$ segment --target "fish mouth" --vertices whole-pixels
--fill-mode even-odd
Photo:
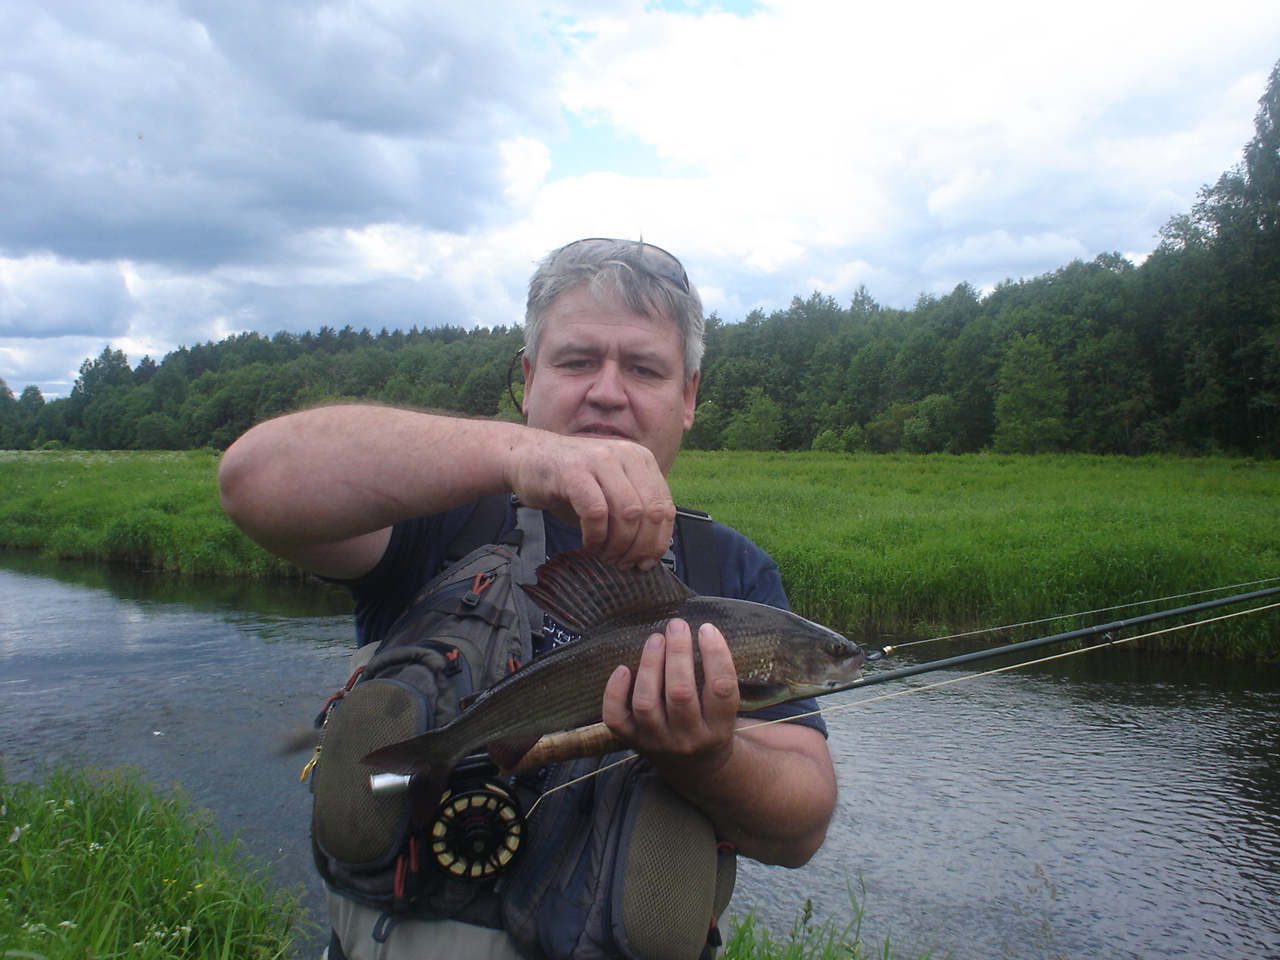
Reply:
[[[833,692],[845,689],[862,677],[862,667],[865,661],[864,655],[860,652],[855,655],[842,660],[823,677],[814,684],[815,687],[827,692]]]
[[[854,668],[836,677],[832,677],[818,683],[814,686],[826,692],[834,692],[848,688],[853,683],[862,678],[862,670]]]
[[[786,682],[786,685],[795,699],[821,696],[851,688],[862,676],[860,661],[856,666],[850,664],[819,679]]]

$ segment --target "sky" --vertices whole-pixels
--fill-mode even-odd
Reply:
[[[0,377],[15,394],[33,383],[49,398],[68,394],[81,363],[109,347],[138,360],[245,331],[518,325],[528,278],[536,261],[556,246],[584,236],[641,237],[677,253],[710,311],[729,323],[819,291],[846,305],[862,284],[881,305],[905,308],[966,282],[981,290],[1116,250],[1138,263],[1159,243],[1158,229],[1239,160],[1270,71],[1280,56],[1280,4],[1272,0],[1079,0],[1071,4],[816,0],[466,0],[0,0]]]

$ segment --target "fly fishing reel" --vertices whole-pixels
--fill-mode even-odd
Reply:
[[[434,862],[449,876],[460,880],[478,882],[490,879],[507,868],[521,849],[524,835],[524,819],[516,799],[505,787],[490,778],[459,784],[445,793],[435,818],[428,828],[428,845]]]

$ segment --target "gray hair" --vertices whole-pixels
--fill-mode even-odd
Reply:
[[[682,342],[685,382],[699,371],[704,350],[705,322],[701,300],[689,281],[682,265],[673,255],[653,245],[635,241],[595,238],[573,242],[554,251],[540,262],[530,282],[524,333],[525,351],[530,364],[534,363],[547,312],[560,295],[584,286],[598,299],[614,296],[631,311],[653,318],[666,317],[675,323]]]

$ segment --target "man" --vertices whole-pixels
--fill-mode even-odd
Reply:
[[[255,426],[226,451],[220,471],[222,500],[229,516],[263,547],[315,573],[352,584],[360,643],[378,641],[421,584],[433,575],[477,498],[504,491],[545,514],[548,554],[580,545],[616,567],[648,569],[663,558],[675,535],[675,507],[665,478],[694,416],[702,349],[703,309],[678,260],[654,245],[595,238],[570,244],[546,257],[531,280],[526,322],[524,424],[461,419],[390,407],[345,405],[303,411]],[[715,625],[675,622],[649,640],[635,676],[619,666],[603,694],[603,720],[651,763],[667,784],[706,814],[720,837],[754,860],[791,866],[804,864],[822,843],[835,800],[835,776],[820,721],[770,724],[738,717],[738,692],[731,654]],[[716,525],[725,595],[786,604],[773,562],[740,534]],[[338,897],[329,898],[346,955],[359,956],[360,918]],[[705,670],[701,692],[694,680],[693,643],[698,643]],[[494,936],[482,949],[504,956],[501,931],[483,931]],[[440,924],[430,934],[438,940],[454,934]]]

